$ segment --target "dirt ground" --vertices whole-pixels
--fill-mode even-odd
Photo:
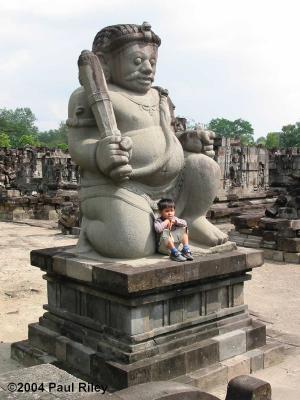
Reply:
[[[41,221],[40,226],[33,226],[22,224],[0,222],[0,367],[0,373],[23,367],[10,358],[10,343],[27,338],[27,327],[29,323],[36,322],[43,312],[42,305],[46,303],[46,284],[39,269],[30,265],[30,251],[34,249],[76,244],[77,238],[64,236],[57,230],[53,228],[53,224]],[[300,394],[300,265],[288,264],[276,262],[266,262],[263,268],[258,268],[252,272],[253,280],[246,282],[245,295],[245,301],[253,314],[266,323],[268,328],[268,335],[292,346],[291,354],[281,364],[259,372],[254,375],[271,383],[273,391],[272,400],[282,400],[283,396],[289,400],[299,400]],[[224,400],[226,388],[222,387],[216,389],[211,392]]]

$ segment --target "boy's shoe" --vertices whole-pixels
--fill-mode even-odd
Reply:
[[[194,260],[194,259],[190,250],[188,251],[183,251],[181,252],[182,256],[186,258],[186,260],[190,261]]]
[[[170,259],[174,261],[181,262],[183,262],[187,260],[186,256],[185,258],[178,250],[178,252],[174,254],[170,254]]]

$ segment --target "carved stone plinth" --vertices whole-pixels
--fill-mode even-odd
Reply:
[[[25,360],[28,364],[42,362],[43,356],[50,355],[66,369],[77,370],[91,381],[105,382],[115,389],[123,388],[144,382],[172,379],[230,358],[265,344],[265,326],[251,320],[243,300],[243,284],[252,277],[247,272],[263,264],[262,252],[254,250],[237,250],[197,257],[191,262],[177,263],[160,256],[138,260],[107,262],[81,258],[72,253],[72,248],[65,247],[31,251],[31,263],[45,271],[48,288],[48,304],[44,306],[46,311],[38,323],[29,325],[29,341],[12,344],[12,357]]]

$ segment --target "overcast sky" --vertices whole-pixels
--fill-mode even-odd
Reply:
[[[120,23],[135,23],[150,22],[153,30],[162,38],[155,84],[167,88],[175,105],[177,114],[202,123],[207,123],[213,118],[221,117],[232,119],[242,118],[252,122],[256,137],[280,130],[283,125],[300,121],[300,53],[299,49],[300,29],[300,2],[296,0],[152,0],[148,1],[118,0],[1,0],[0,7],[0,108],[30,107],[36,116],[38,126],[41,130],[58,128],[59,122],[66,119],[68,98],[77,85],[77,58],[82,49],[90,49],[95,34],[105,26]]]

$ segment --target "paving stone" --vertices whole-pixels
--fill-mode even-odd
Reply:
[[[242,330],[234,330],[236,331],[226,333],[213,338],[219,343],[219,360],[222,361],[230,358],[240,354],[246,352],[246,332]]]

